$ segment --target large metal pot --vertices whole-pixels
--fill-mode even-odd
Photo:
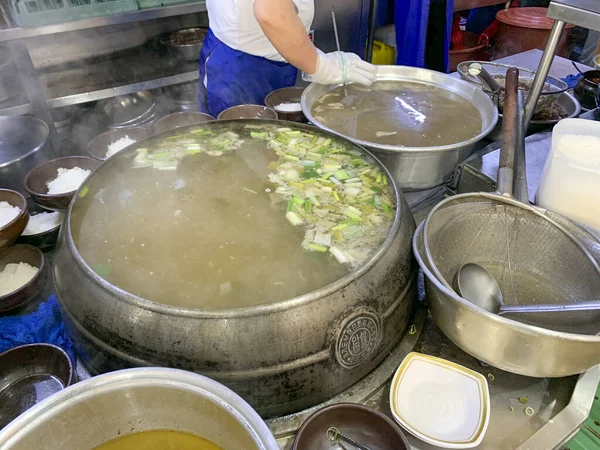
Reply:
[[[110,440],[135,432],[153,430],[178,430],[194,434],[209,440],[225,449],[277,450],[278,446],[267,426],[253,409],[237,395],[219,383],[199,375],[173,369],[143,368],[117,372],[93,378],[76,384],[56,394],[29,410],[0,431],[0,447],[4,450],[73,450],[92,449]]]
[[[53,157],[49,147],[45,145],[49,134],[49,129],[45,122],[37,118],[26,116],[2,116],[0,120],[0,187],[12,189],[25,193],[23,181],[29,171]]]
[[[600,363],[600,336],[580,335],[555,331],[519,322],[493,314],[475,306],[449,289],[436,278],[426,261],[423,243],[423,224],[420,224],[413,238],[413,250],[425,276],[425,283],[430,310],[437,324],[447,337],[463,350],[477,358],[497,368],[522,375],[537,377],[563,377],[581,373]],[[547,213],[551,218],[557,221],[580,239],[583,245],[597,258],[600,254],[600,241],[591,234],[566,219],[551,213]]]
[[[393,226],[386,240],[368,263],[336,282],[317,291],[279,303],[240,309],[214,311],[180,308],[157,304],[122,291],[98,276],[79,255],[72,236],[73,210],[78,206],[78,196],[70,206],[66,222],[61,231],[54,269],[55,284],[69,332],[85,365],[93,374],[133,366],[156,365],[176,367],[198,372],[220,381],[241,395],[265,417],[291,413],[321,402],[351,386],[375,368],[399,341],[407,326],[417,291],[416,278],[417,269],[411,250],[410,239],[415,228],[414,220],[402,195],[394,185],[397,201],[397,212]],[[102,186],[102,180],[117,158],[110,158],[85,181],[91,193]],[[341,140],[358,151],[364,150],[348,141],[312,127],[289,122],[283,126]],[[124,156],[164,135],[157,135],[123,150]],[[253,119],[234,123],[265,124],[282,126],[281,122]],[[223,125],[224,121],[193,125],[210,128]]]
[[[377,144],[359,140],[349,136],[344,136],[372,151],[384,164],[392,174],[398,186],[404,190],[416,190],[430,188],[441,184],[448,179],[458,165],[470,155],[475,145],[493,130],[498,120],[498,110],[485,93],[471,84],[439,72],[419,68],[400,66],[379,66],[377,80],[408,81],[434,85],[456,93],[470,101],[481,112],[482,124],[482,131],[476,136],[466,141],[450,145],[429,147],[405,147]],[[311,113],[312,107],[316,100],[338,86],[310,84],[304,92],[302,98],[302,109],[309,121],[324,130],[335,132],[317,121]]]

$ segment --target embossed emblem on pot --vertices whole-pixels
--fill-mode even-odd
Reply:
[[[378,345],[380,340],[380,327],[378,318],[374,314],[366,313],[362,313],[353,317],[345,323],[339,335],[336,347],[336,356],[339,363],[346,368],[351,368],[356,366],[367,360],[374,351]]]

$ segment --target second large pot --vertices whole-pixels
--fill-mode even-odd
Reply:
[[[72,213],[78,198],[71,204],[65,224],[62,229],[54,270],[55,284],[69,332],[84,363],[93,374],[134,366],[154,365],[176,367],[198,372],[222,382],[242,396],[265,417],[280,415],[300,410],[324,401],[354,384],[374,369],[399,342],[408,324],[417,290],[416,279],[417,268],[411,250],[411,237],[415,229],[414,220],[401,193],[396,188],[397,210],[394,224],[385,242],[368,263],[338,281],[314,292],[278,303],[247,308],[215,311],[181,308],[154,303],[120,290],[97,275],[80,256],[73,239],[71,225]],[[289,122],[287,127],[336,139],[340,138],[307,126]],[[108,171],[114,162],[112,157],[85,181],[91,184]],[[252,125],[282,123],[255,119],[246,121]],[[148,140],[133,145],[123,153],[135,152],[136,147],[148,145]],[[195,125],[209,128],[225,124],[221,121]],[[347,146],[363,152],[360,147],[346,141]]]
[[[489,134],[494,128],[498,120],[498,112],[496,107],[487,95],[480,89],[471,84],[443,73],[425,69],[401,66],[378,66],[377,81],[405,81],[436,86],[453,92],[470,101],[480,111],[482,122],[482,130],[478,135],[466,141],[450,145],[427,147],[407,147],[383,145],[361,141],[350,136],[346,137],[370,150],[380,159],[390,172],[399,187],[404,190],[419,190],[437,186],[448,180],[457,166],[471,154],[476,144]],[[311,112],[313,104],[324,95],[338,86],[312,84],[305,89],[302,98],[303,112],[310,122],[325,130],[334,132],[314,118]]]

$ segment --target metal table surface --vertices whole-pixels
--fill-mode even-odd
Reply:
[[[559,450],[578,431],[578,427],[588,416],[600,378],[600,367],[596,367],[581,376],[558,379],[536,379],[507,373],[481,363],[458,348],[443,335],[426,310],[426,296],[420,279],[419,302],[413,322],[412,332],[407,333],[399,345],[376,370],[359,383],[324,404],[285,417],[268,420],[269,425],[276,436],[282,449],[290,449],[296,429],[310,414],[326,404],[346,401],[364,403],[389,415],[389,386],[391,377],[404,357],[413,350],[445,358],[468,367],[481,373],[489,379],[492,413],[487,435],[478,450]],[[491,144],[468,160],[463,166],[463,172],[457,190],[493,190],[495,181],[495,171],[497,167],[497,144]],[[530,189],[535,189],[549,148],[550,133],[546,132],[528,137],[526,144],[528,158],[527,167]],[[456,192],[448,187],[441,186],[427,191],[406,193],[406,197],[417,221],[421,221],[432,207],[443,198]],[[54,291],[49,277],[48,284],[39,297],[19,313],[23,314],[31,311]],[[413,450],[435,450],[430,446],[409,436]],[[536,64],[532,50],[522,63],[508,62],[526,68],[525,63]],[[85,368],[78,364],[78,373],[80,380],[90,377]],[[537,412],[531,417],[525,415],[524,410],[528,405]],[[527,405],[520,403],[517,397],[528,397]],[[52,253],[48,253],[47,256],[51,266]],[[563,71],[555,76],[566,76]]]

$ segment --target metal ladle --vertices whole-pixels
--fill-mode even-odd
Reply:
[[[341,441],[348,443],[360,450],[370,450],[369,448],[358,443],[351,438],[343,434],[335,427],[331,427],[326,431],[326,436],[329,442],[333,445],[337,444]]]
[[[457,286],[459,295],[477,306],[497,315],[528,313],[564,312],[579,311],[596,311],[600,310],[600,300],[593,300],[574,303],[560,304],[510,305],[503,305],[503,300],[501,291],[494,277],[483,267],[474,263],[466,263],[459,269],[457,277]]]

